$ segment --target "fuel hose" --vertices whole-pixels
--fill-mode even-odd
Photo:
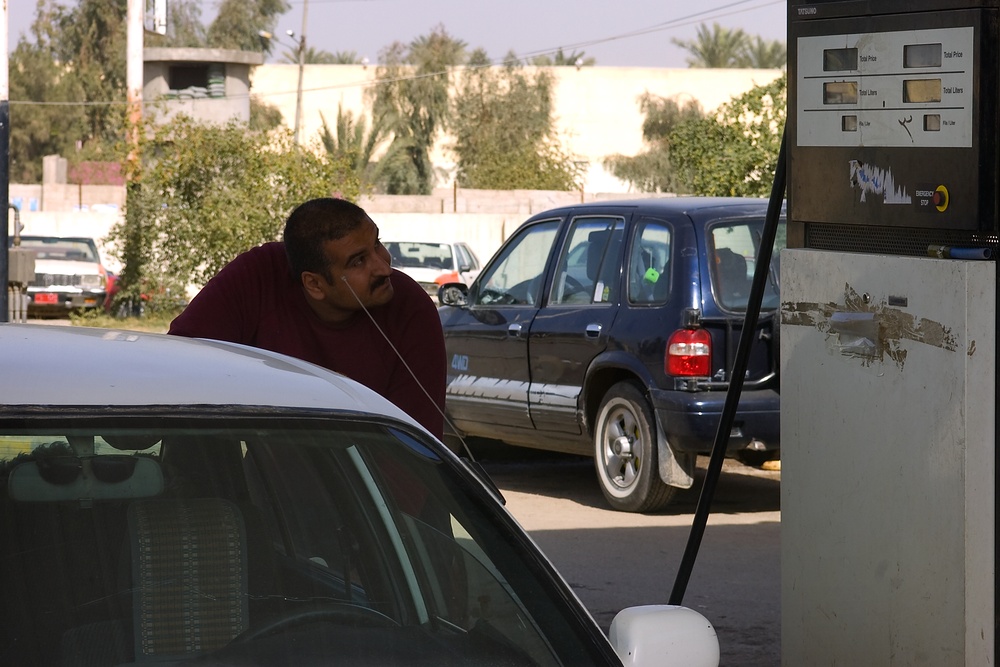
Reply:
[[[728,441],[742,391],[754,335],[756,331],[763,295],[770,268],[771,256],[786,188],[786,136],[783,129],[775,172],[746,312],[728,389],[704,481],[694,516],[688,540],[669,600],[670,605],[681,605],[698,554],[709,516],[712,502],[726,454]],[[775,326],[781,326],[776,320]]]

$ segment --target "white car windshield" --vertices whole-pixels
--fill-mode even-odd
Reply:
[[[438,269],[448,271],[454,270],[454,263],[450,245],[446,243],[402,242],[385,242],[385,246],[391,255],[393,266],[400,268],[421,268]]]
[[[36,259],[64,260],[75,261],[100,262],[94,247],[86,241],[62,238],[21,237],[21,247],[33,250],[36,254]]]
[[[521,545],[510,519],[490,502],[486,489],[459,474],[421,441],[424,436],[391,425],[340,418],[217,415],[183,416],[184,410],[170,408],[170,414],[86,418],[75,412],[0,419],[0,532],[2,604],[0,608],[0,664],[114,665],[151,660],[252,665],[365,664],[586,665],[603,660],[562,598],[567,594],[547,579],[547,564]]]

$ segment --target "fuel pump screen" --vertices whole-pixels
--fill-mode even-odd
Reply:
[[[858,48],[840,48],[838,49],[825,49],[824,54],[823,67],[824,71],[850,71],[857,70],[858,66]]]
[[[934,103],[942,101],[942,84],[941,79],[925,79],[921,80],[903,80],[903,102],[921,104]]]
[[[833,82],[824,83],[823,96],[823,104],[857,104],[858,100],[858,86],[857,82],[851,81]]]
[[[1000,13],[968,9],[944,18],[933,12],[910,11],[906,0],[892,0],[893,11],[883,16],[849,16],[865,2],[832,0],[797,6],[789,21],[789,169],[788,196],[791,246],[925,256],[930,245],[978,245],[984,242],[975,233],[1000,228],[1000,209],[994,203],[1000,186],[1000,167],[996,161],[1000,139],[1000,110],[995,101],[1000,51],[994,36]]]
[[[974,33],[972,27],[950,28],[857,34],[822,35],[799,37],[797,44],[798,73],[797,142],[799,146],[971,147],[973,131],[973,59]],[[843,107],[851,107],[850,114],[856,117],[857,131],[844,131]],[[926,113],[940,117],[937,129],[925,131],[922,119]],[[934,76],[919,76],[924,69]]]
[[[903,53],[903,66],[906,68],[918,68],[941,67],[942,61],[942,46],[939,42],[935,44],[912,44],[904,46]]]

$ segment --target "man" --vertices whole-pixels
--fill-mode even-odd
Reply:
[[[295,209],[286,222],[282,242],[265,243],[240,255],[213,277],[170,326],[169,334],[231,341],[275,351],[312,362],[359,381],[389,399],[441,439],[446,375],[443,333],[435,305],[420,286],[405,274],[392,269],[389,253],[380,242],[378,228],[362,208],[342,199],[323,198],[307,201]]]

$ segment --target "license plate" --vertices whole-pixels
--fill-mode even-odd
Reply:
[[[42,304],[58,304],[58,295],[54,293],[39,293],[34,295],[34,299],[35,303]]]

